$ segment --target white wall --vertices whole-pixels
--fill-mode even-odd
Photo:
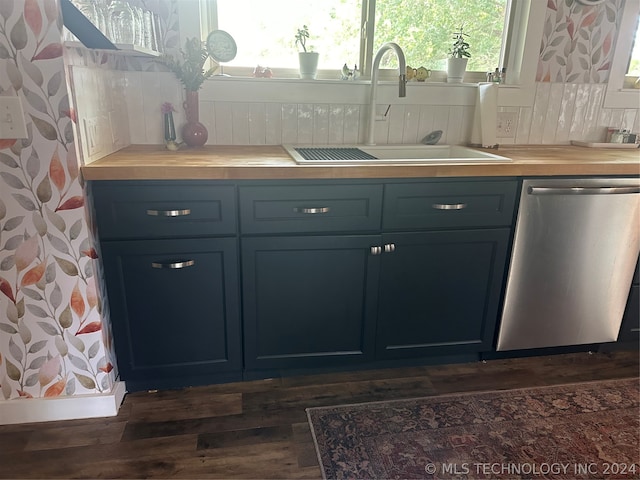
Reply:
[[[362,143],[366,129],[368,103],[367,98],[368,86],[327,82],[313,84],[272,80],[254,79],[234,81],[210,81],[200,92],[200,120],[209,130],[208,144],[272,144],[295,143],[330,144]],[[534,102],[532,106],[504,106],[499,97],[499,110],[518,113],[515,138],[497,138],[500,144],[568,144],[572,140],[603,142],[607,127],[625,128],[636,132],[640,131],[639,108],[603,108],[606,84],[536,83],[533,87]],[[396,98],[396,85],[381,85],[378,112],[382,113],[391,105],[387,122],[377,122],[375,140],[379,143],[416,143],[431,131],[440,129],[445,131],[441,143],[462,144],[469,142],[475,102],[475,87],[437,84],[410,85],[405,99]],[[179,83],[169,74],[126,72],[127,84],[131,89],[126,91],[132,144],[162,144],[162,133],[159,106],[163,101],[173,101],[178,107],[181,103]],[[179,107],[175,122],[180,126],[185,120]]]

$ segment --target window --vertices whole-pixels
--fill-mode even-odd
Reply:
[[[269,66],[273,69],[298,69],[294,36],[298,28],[307,25],[310,33],[309,45],[321,54],[320,69],[337,71],[346,63],[351,67],[356,64],[366,75],[373,53],[385,42],[394,41],[404,49],[408,65],[415,67],[424,66],[433,70],[444,70],[445,60],[452,41],[452,33],[462,26],[469,35],[471,57],[467,70],[484,72],[492,71],[499,65],[508,0],[201,0],[203,18],[208,19],[203,26],[203,38],[210,31],[217,28],[230,32],[238,46],[238,54],[234,60],[225,65],[226,72],[235,67]],[[397,68],[395,56],[389,55],[382,62],[382,68]]]
[[[633,39],[633,46],[627,69],[625,81],[624,86],[629,88],[633,86],[640,76],[640,42],[638,38],[638,31],[640,28],[640,22],[636,22],[636,27],[634,31]]]
[[[632,65],[636,64],[633,59],[638,59],[637,49],[638,41],[634,43],[634,39],[637,35],[640,12],[640,2],[634,1],[626,1],[623,5],[613,59],[611,65],[609,78],[604,103],[605,108],[630,108],[638,103],[640,96],[640,90],[631,88],[636,80],[631,73]]]
[[[422,66],[435,70],[445,70],[444,61],[451,46],[453,32],[463,26],[463,31],[467,33],[471,56],[467,66],[467,70],[489,72],[500,66],[499,61],[505,20],[506,0],[472,0],[468,1],[452,0],[376,0],[374,52],[386,41],[395,41],[402,46],[407,58],[407,63],[415,67]]]
[[[265,66],[280,68],[298,68],[296,52],[300,50],[295,44],[294,37],[298,29],[308,25],[310,36],[306,48],[323,53],[325,68],[340,69],[344,63],[355,64],[359,63],[360,32],[359,14],[361,9],[361,0],[218,0],[210,3],[214,8],[217,27],[230,33],[235,39],[238,49],[237,58],[225,65],[250,67],[259,64]]]

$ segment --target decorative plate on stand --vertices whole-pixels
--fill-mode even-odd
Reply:
[[[228,62],[234,59],[237,53],[237,46],[235,41],[231,35],[225,31],[221,30],[215,30],[210,32],[206,41],[206,47],[210,57],[220,64],[220,75],[223,75],[221,62]]]

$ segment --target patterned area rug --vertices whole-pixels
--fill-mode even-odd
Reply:
[[[640,391],[638,378],[557,386],[454,395],[331,407],[309,408],[307,412],[324,478],[335,479],[357,478],[378,479],[489,479],[547,478],[553,479],[640,478],[640,418],[639,403]]]

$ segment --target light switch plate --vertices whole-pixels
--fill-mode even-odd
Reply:
[[[5,139],[12,139],[27,138],[27,132],[23,110],[19,96],[0,96],[0,138]]]

